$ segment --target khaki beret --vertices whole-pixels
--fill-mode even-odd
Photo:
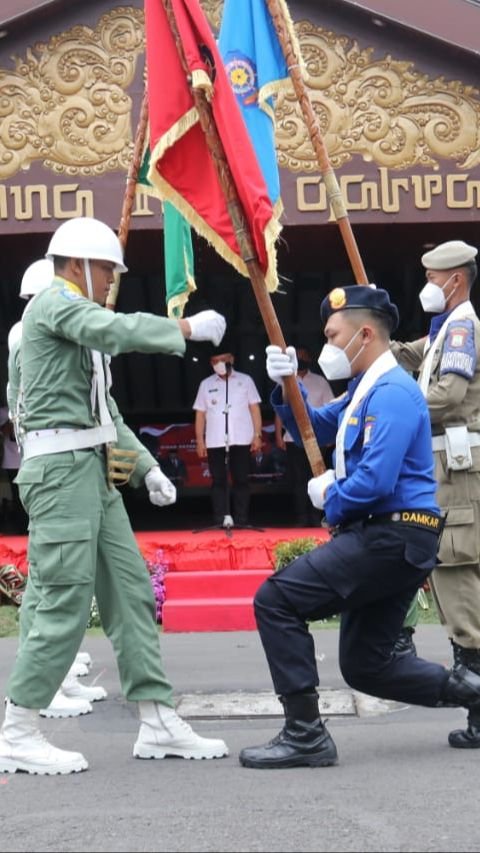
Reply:
[[[447,270],[462,266],[469,263],[476,258],[478,251],[475,247],[469,245],[463,241],[459,240],[454,240],[443,243],[437,246],[432,250],[424,254],[421,259],[422,264],[426,269],[439,270]]]

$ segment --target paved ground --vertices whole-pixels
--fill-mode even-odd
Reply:
[[[270,678],[256,632],[204,634],[165,634],[161,639],[165,665],[175,686],[177,700],[199,733],[224,736],[232,752],[227,759],[205,762],[135,760],[130,756],[138,728],[135,706],[121,698],[114,659],[108,642],[103,637],[87,638],[83,647],[91,653],[95,663],[87,682],[97,679],[110,692],[107,701],[95,704],[93,714],[73,720],[42,720],[41,728],[56,745],[82,751],[91,763],[88,772],[66,777],[32,777],[21,774],[0,776],[1,851],[288,851],[479,851],[478,790],[480,751],[454,751],[447,746],[447,731],[464,723],[464,711],[453,709],[425,709],[375,702],[351,693],[343,682],[336,663],[337,631],[328,629],[314,632],[322,684],[322,703],[330,702],[328,726],[340,750],[338,768],[255,771],[240,767],[237,755],[243,746],[264,742],[280,729],[279,706],[272,694]],[[421,655],[449,664],[449,645],[440,626],[421,626],[416,637]],[[17,647],[15,638],[0,640],[0,696]]]

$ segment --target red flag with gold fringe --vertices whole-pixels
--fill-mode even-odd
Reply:
[[[270,200],[266,184],[245,124],[229,82],[212,31],[198,0],[169,0],[183,47],[191,84],[182,65],[175,41],[162,0],[145,0],[146,47],[149,105],[151,163],[148,177],[163,199],[170,201],[184,216],[196,231],[211,243],[220,255],[246,277],[248,272],[239,248],[224,196],[199,118],[190,86],[203,88],[211,104],[213,116],[250,230],[253,244],[268,288],[271,292],[278,286],[275,243],[282,228]]]

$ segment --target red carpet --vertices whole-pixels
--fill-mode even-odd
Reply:
[[[163,606],[163,631],[203,631],[254,630],[255,626],[252,604],[253,595],[260,584],[274,569],[274,550],[278,543],[309,537],[320,543],[328,540],[329,533],[321,528],[267,528],[262,531],[244,530],[233,530],[230,537],[222,530],[195,532],[189,531],[157,531],[139,532],[135,534],[140,549],[145,559],[151,560],[160,549],[168,567],[166,578],[166,600]],[[28,571],[26,536],[0,536],[0,566],[9,563],[16,565],[25,575]]]

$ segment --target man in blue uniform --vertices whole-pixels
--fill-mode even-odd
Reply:
[[[463,667],[452,671],[412,655],[396,655],[393,647],[413,596],[435,566],[442,521],[435,496],[429,413],[419,386],[397,363],[389,347],[390,334],[398,323],[398,312],[385,290],[354,285],[332,290],[320,305],[327,341],[318,360],[327,380],[352,379],[345,394],[319,409],[307,407],[318,442],[322,445],[335,443],[334,468],[310,480],[307,488],[313,505],[323,510],[333,533],[331,540],[272,575],[258,590],[254,603],[257,623],[275,688],[285,710],[284,729],[266,745],[242,749],[239,760],[246,767],[265,768],[332,765],[337,762],[337,748],[319,716],[317,687],[319,683],[313,641],[307,623],[341,613],[339,656],[344,679],[355,689],[381,698],[428,706],[480,707],[480,676]],[[272,404],[296,442],[302,439],[283,391],[283,377],[296,374],[295,348],[289,347],[284,354],[277,346],[267,347],[267,373],[278,385],[272,393]]]

